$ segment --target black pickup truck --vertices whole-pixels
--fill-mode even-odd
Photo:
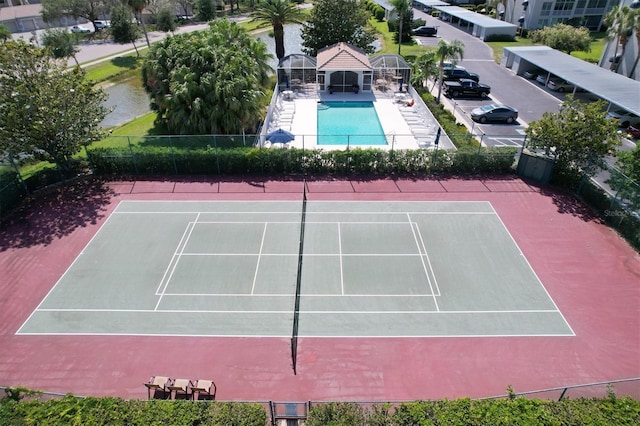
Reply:
[[[461,79],[458,81],[447,81],[443,82],[443,90],[446,95],[454,98],[461,96],[478,96],[482,98],[487,98],[489,95],[491,90],[490,86],[475,81],[470,79]]]
[[[443,79],[445,81],[458,81],[461,79],[470,79],[479,82],[480,78],[478,74],[468,72],[465,68],[457,66],[450,68],[444,68]]]

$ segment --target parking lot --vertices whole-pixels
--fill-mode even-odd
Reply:
[[[430,16],[418,9],[414,9],[414,19],[425,19],[426,25],[438,27],[437,37],[429,37],[415,36],[418,43],[427,46],[436,46],[440,39],[450,40],[459,39],[465,44],[464,57],[458,64],[469,71],[480,75],[480,82],[487,84],[491,87],[490,99],[483,100],[479,98],[460,98],[452,99],[442,96],[441,100],[470,131],[479,138],[485,146],[522,146],[525,129],[530,122],[541,119],[545,112],[557,112],[568,94],[551,90],[534,80],[529,80],[498,64],[493,58],[493,51],[482,41],[454,25]],[[491,103],[501,103],[517,108],[519,117],[517,122],[512,124],[494,123],[479,124],[472,121],[469,115],[473,109]],[[595,96],[587,92],[577,92],[575,98],[583,100],[596,100]],[[630,141],[625,142],[626,150],[636,146]],[[437,96],[437,88],[432,92]]]

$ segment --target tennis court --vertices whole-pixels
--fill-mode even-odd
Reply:
[[[464,178],[432,179],[308,179],[304,227],[301,179],[145,180],[84,183],[59,188],[27,209],[22,219],[4,227],[0,241],[0,385],[21,386],[66,394],[147,398],[146,380],[152,375],[216,380],[219,400],[328,401],[387,401],[503,395],[508,384],[518,392],[638,377],[640,277],[639,254],[572,196],[511,177],[492,179]],[[300,296],[296,297],[300,261]],[[300,232],[305,236],[300,257]]]
[[[290,337],[295,318],[299,337],[370,337],[571,336],[575,335],[489,201],[308,201],[304,207],[302,201],[122,201],[19,330],[18,335],[40,335],[253,336]]]

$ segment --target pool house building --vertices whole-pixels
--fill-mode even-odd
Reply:
[[[277,83],[260,136],[260,144],[270,147],[269,134],[282,128],[296,137],[288,143],[276,143],[277,147],[292,147],[312,149],[343,149],[352,144],[365,148],[370,145],[382,149],[402,149],[433,148],[438,128],[437,122],[410,84],[411,67],[401,56],[385,54],[370,57],[361,49],[346,43],[338,43],[319,50],[316,57],[302,54],[292,54],[281,59],[277,68]],[[327,108],[336,107],[339,102],[342,109],[352,107],[353,111],[344,111],[344,115],[356,113],[355,109],[364,106],[375,109],[375,114],[366,115],[380,122],[371,123],[373,128],[381,127],[381,134],[374,135],[350,134],[358,131],[339,123],[334,126],[327,126],[324,119],[318,121],[318,115],[323,116]],[[345,143],[329,146],[320,146],[318,135],[327,132],[345,132]],[[454,149],[445,134],[439,140],[441,149]],[[386,143],[368,143],[367,141],[380,141],[382,135]]]

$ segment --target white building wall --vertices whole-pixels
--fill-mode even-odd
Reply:
[[[605,14],[621,1],[619,0],[528,0],[526,11],[523,5],[524,0],[507,0],[505,16],[505,21],[519,25],[518,19],[524,16],[524,23],[523,28],[530,30],[534,30],[560,23],[565,23],[570,20],[575,21],[581,25],[587,26],[590,30],[595,31],[600,29]],[[631,2],[631,0],[622,0],[627,1]]]

